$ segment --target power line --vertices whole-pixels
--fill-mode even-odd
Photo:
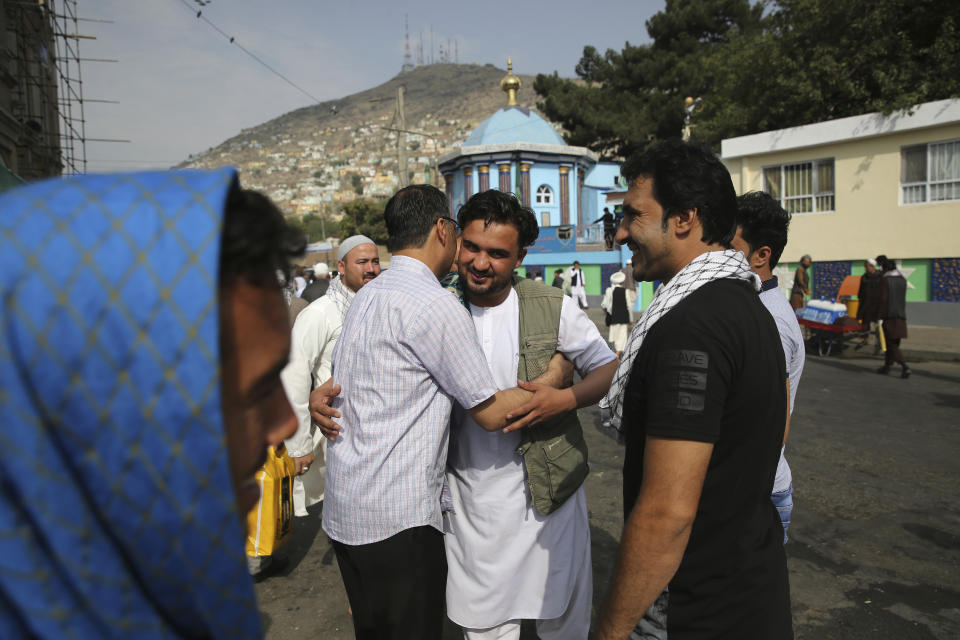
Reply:
[[[236,41],[235,37],[229,35],[202,14],[202,10],[196,10],[185,0],[179,0],[190,12],[195,14],[198,19],[202,20],[226,39],[231,44],[236,46],[254,60],[316,103],[321,104],[320,100],[295,83],[279,71],[274,68],[255,54]]]

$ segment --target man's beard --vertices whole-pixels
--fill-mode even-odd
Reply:
[[[486,278],[486,282],[482,285],[474,285],[470,279],[470,268],[460,270],[460,277],[462,285],[469,296],[488,296],[497,294],[510,286],[512,278],[509,274],[505,277],[501,278],[497,278],[492,272],[487,272],[483,274]]]

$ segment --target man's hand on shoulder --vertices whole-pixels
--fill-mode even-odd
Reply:
[[[342,428],[332,418],[340,418],[340,413],[330,406],[332,399],[339,395],[342,388],[338,385],[334,386],[331,378],[311,392],[309,400],[309,408],[311,417],[322,433],[328,440],[334,441]]]

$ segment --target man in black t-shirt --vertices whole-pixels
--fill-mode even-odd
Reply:
[[[769,498],[782,441],[787,407],[784,358],[775,323],[758,298],[756,279],[740,253],[728,249],[735,230],[736,198],[727,169],[707,150],[677,141],[666,141],[629,160],[621,170],[631,185],[624,201],[624,220],[617,232],[617,241],[631,248],[636,280],[662,280],[664,289],[649,306],[631,336],[611,392],[626,446],[623,468],[625,524],[613,585],[595,630],[595,639],[636,638],[661,640],[723,638],[777,640],[792,638],[788,577],[779,517]]]

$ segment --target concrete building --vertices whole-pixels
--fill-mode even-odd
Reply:
[[[777,271],[782,287],[789,289],[794,269],[803,253],[813,256],[813,295],[833,298],[844,276],[862,274],[864,260],[882,254],[899,261],[909,284],[908,302],[960,302],[960,98],[922,104],[905,113],[873,113],[723,140],[721,155],[739,193],[760,189],[780,199],[783,206],[793,214],[789,242]]]

